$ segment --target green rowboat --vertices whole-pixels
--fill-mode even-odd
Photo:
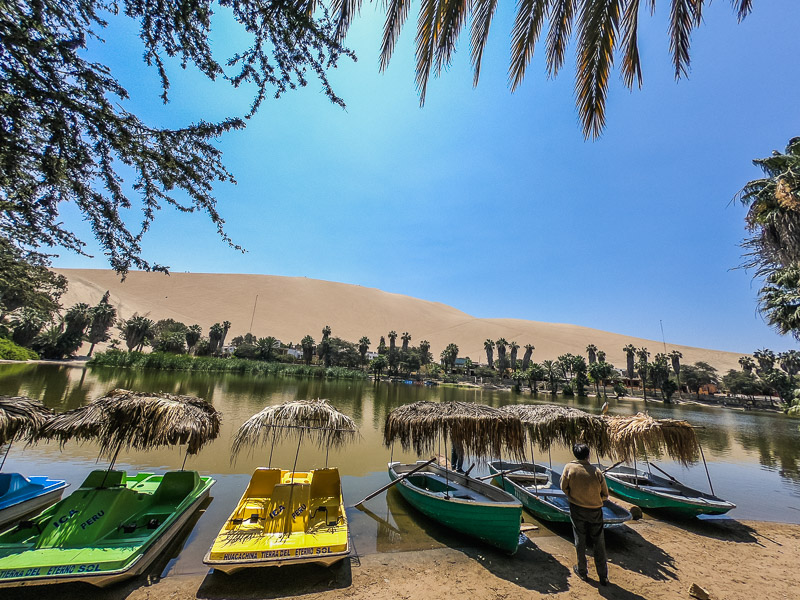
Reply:
[[[478,539],[511,554],[515,553],[518,546],[523,505],[514,497],[491,485],[432,464],[424,468],[398,482],[396,486],[406,501],[428,517],[456,531]],[[420,460],[417,464],[401,464],[394,461],[388,465],[389,476],[394,481],[425,462]]]
[[[143,573],[207,497],[214,480],[209,477],[200,477],[196,471],[173,471],[160,475],[141,473],[128,478],[124,472],[99,470],[91,473],[75,492],[34,517],[0,533],[0,587],[31,585],[80,581],[102,586]]]
[[[535,515],[538,519],[551,522],[570,522],[569,503],[565,494],[560,488],[560,473],[540,464],[499,461],[492,461],[488,464],[490,472],[494,475],[493,482],[520,500],[525,508]],[[621,506],[607,499],[603,506],[604,526],[608,527],[622,524],[632,518],[631,513]]]
[[[689,487],[673,479],[669,479],[626,466],[616,466],[606,472],[607,484],[611,493],[642,508],[653,509],[662,509],[682,516],[693,517],[701,514],[722,515],[735,508],[735,504],[713,495],[704,493]]]

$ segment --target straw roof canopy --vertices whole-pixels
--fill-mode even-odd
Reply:
[[[398,440],[405,451],[412,447],[418,456],[434,452],[438,435],[449,436],[453,445],[462,447],[466,454],[476,457],[522,456],[525,436],[521,421],[516,416],[485,405],[461,402],[435,402],[421,401],[396,408],[387,415],[384,430],[384,441],[387,446]]]
[[[686,465],[698,460],[700,447],[693,427],[687,421],[671,419],[655,419],[644,413],[639,413],[634,416],[622,416],[606,417],[609,429],[610,441],[616,455],[620,460],[631,461],[637,448],[642,448],[649,453],[656,454],[665,451],[672,458]]]
[[[603,417],[570,407],[555,405],[514,404],[501,407],[501,411],[514,415],[521,420],[532,442],[537,444],[542,451],[547,451],[555,441],[569,447],[578,442],[585,443],[602,455],[608,455],[611,449],[607,426]]]
[[[197,397],[159,393],[145,393],[116,389],[107,395],[84,406],[58,415],[41,429],[37,437],[41,439],[57,439],[62,445],[70,440],[86,441],[93,440],[99,442],[102,454],[110,454],[119,449],[144,450],[179,444],[186,444],[188,454],[195,454],[207,443],[217,437],[220,429],[221,415],[211,404]]]
[[[0,396],[0,446],[23,438],[33,436],[54,414],[41,401],[23,397]]]
[[[326,399],[297,400],[266,407],[241,425],[234,438],[231,450],[233,459],[246,447],[252,448],[274,441],[301,436],[308,437],[321,448],[337,447],[355,439],[358,431],[355,421],[335,408]]]

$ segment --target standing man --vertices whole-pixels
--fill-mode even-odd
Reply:
[[[587,540],[592,543],[595,565],[600,584],[605,586],[609,584],[606,553],[604,539],[602,506],[609,494],[603,473],[588,461],[590,453],[587,444],[579,443],[573,446],[573,454],[577,460],[566,465],[560,480],[560,486],[567,496],[570,508],[570,516],[573,527],[575,545],[577,553],[577,565],[573,566],[573,571],[581,578],[586,580],[588,576],[586,553]]]

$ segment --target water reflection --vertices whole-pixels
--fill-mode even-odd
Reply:
[[[378,472],[383,479],[390,450],[382,447],[382,429],[387,414],[398,406],[419,400],[480,402],[495,407],[510,403],[550,401],[548,396],[475,388],[376,383],[369,381],[335,381],[212,373],[152,371],[105,368],[86,369],[59,365],[0,365],[0,394],[37,397],[58,412],[75,408],[117,387],[195,395],[211,401],[224,415],[221,437],[196,458],[190,458],[189,464],[208,474],[246,474],[267,460],[260,450],[230,465],[228,448],[231,435],[240,424],[264,406],[298,398],[326,398],[356,421],[361,430],[361,440],[351,447],[331,452],[330,463],[339,465],[343,474],[361,478]],[[800,520],[800,438],[796,421],[782,415],[735,411],[691,404],[667,405],[625,398],[608,400],[611,414],[631,415],[646,408],[652,416],[686,419],[697,426],[718,494],[730,491],[740,517],[764,518],[767,504],[772,512],[768,517],[795,521]],[[133,453],[129,462],[148,468],[179,468],[182,456],[179,450],[164,450],[147,454]],[[27,449],[26,458],[56,456],[63,461],[79,461],[93,452],[91,446],[79,450],[68,447],[59,456],[53,447]],[[701,488],[707,484],[702,466],[686,469],[667,463],[666,468]],[[758,481],[773,490],[768,501],[762,496],[743,497],[745,472],[749,481]],[[596,398],[558,398],[562,402],[597,413],[605,400]],[[324,455],[311,448],[302,448],[300,462],[306,469],[324,465]],[[277,448],[273,462],[283,464],[294,459],[292,449]],[[567,449],[553,449],[552,459],[557,465],[572,459]],[[417,457],[394,450],[394,459],[413,460]]]

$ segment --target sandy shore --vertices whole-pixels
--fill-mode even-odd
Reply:
[[[101,591],[75,584],[58,588],[60,600],[84,599],[89,593],[94,600],[128,599],[133,600],[245,599],[299,597],[310,600],[469,598],[469,600],[542,597],[576,599],[603,597],[624,600],[690,598],[688,591],[693,582],[705,589],[713,599],[796,598],[800,575],[795,563],[800,553],[800,526],[724,519],[669,522],[647,519],[609,531],[606,536],[610,563],[611,586],[599,587],[590,559],[590,582],[582,581],[570,570],[575,558],[569,528],[543,529],[529,533],[529,541],[511,558],[484,547],[444,548],[421,551],[358,555],[330,569],[308,566],[265,569],[227,577],[221,574],[172,575],[160,580],[139,579]],[[42,589],[30,588],[3,591],[4,600],[29,599],[41,596]]]

